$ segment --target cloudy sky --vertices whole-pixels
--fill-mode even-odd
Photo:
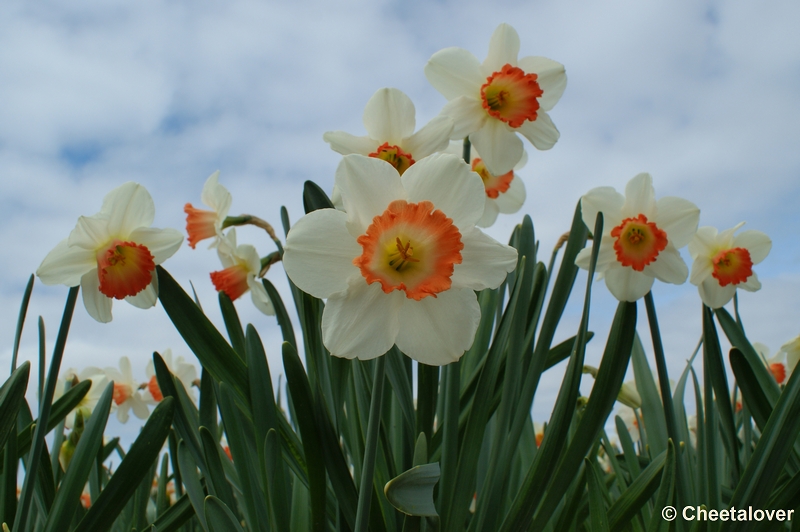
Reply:
[[[397,87],[416,103],[418,127],[435,116],[446,100],[427,83],[422,69],[431,54],[450,45],[466,48],[483,60],[494,27],[507,21],[521,34],[521,56],[542,55],[565,64],[569,81],[564,96],[550,114],[562,137],[552,150],[540,153],[527,144],[530,160],[522,173],[529,196],[521,214],[502,216],[489,233],[504,241],[524,212],[532,216],[545,256],[568,225],[578,197],[595,186],[610,185],[620,190],[633,175],[646,170],[654,176],[657,196],[678,195],[701,207],[701,224],[727,228],[741,221],[771,236],[774,250],[757,269],[764,290],[741,296],[742,313],[750,338],[766,343],[773,351],[800,332],[800,261],[798,200],[800,196],[800,49],[796,29],[800,19],[800,4],[789,0],[765,3],[700,1],[655,2],[499,1],[373,1],[221,2],[91,0],[76,2],[5,0],[0,6],[0,246],[0,378],[7,376],[18,306],[27,278],[81,216],[96,213],[106,192],[131,179],[142,183],[155,198],[157,227],[184,228],[183,204],[198,204],[204,179],[216,169],[234,197],[231,214],[253,213],[279,226],[279,207],[285,204],[293,221],[302,214],[301,185],[310,178],[329,191],[339,157],[321,139],[326,130],[365,134],[360,118],[366,101],[380,87]],[[112,324],[94,323],[79,301],[63,366],[115,365],[119,356],[129,355],[140,378],[151,352],[171,347],[176,354],[192,357],[160,307],[146,311],[116,303]],[[700,303],[694,286],[658,285],[654,288],[672,377],[677,378],[700,335]],[[221,324],[208,272],[220,268],[215,252],[184,247],[165,265],[186,288],[191,280],[212,319]],[[50,351],[68,289],[36,284],[22,345],[22,359],[36,357],[36,316],[44,318]],[[278,327],[245,298],[236,304],[243,319],[257,325],[270,356],[273,376],[281,372]],[[599,332],[587,356],[597,363],[615,304],[602,283],[597,283],[590,329]],[[534,408],[537,419],[548,417],[559,379],[547,379]],[[244,229],[238,240],[253,243],[263,256],[274,249],[262,233]],[[572,303],[557,338],[574,335],[580,308]],[[277,266],[268,277],[286,293],[283,271]],[[582,297],[585,275],[578,278],[577,299]]]

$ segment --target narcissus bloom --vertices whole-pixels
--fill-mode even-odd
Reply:
[[[189,245],[194,249],[198,242],[210,238],[214,238],[208,249],[217,246],[222,235],[222,225],[226,218],[231,205],[232,199],[231,195],[225,187],[218,183],[219,171],[215,171],[206,181],[202,190],[201,199],[203,203],[212,209],[211,211],[194,208],[190,202],[185,205],[184,211],[187,215],[187,223],[186,227]]]
[[[231,228],[218,245],[218,255],[225,269],[210,273],[211,279],[217,291],[224,292],[233,302],[249,290],[254,305],[263,313],[269,315],[275,315],[274,308],[263,284],[256,278],[262,269],[261,260],[255,248],[251,245],[245,244],[237,246],[235,228]]]
[[[656,201],[651,175],[642,172],[630,180],[626,187],[625,197],[611,187],[601,187],[590,190],[581,200],[582,216],[586,225],[592,230],[598,212],[603,212],[604,226],[596,270],[605,279],[607,287],[618,300],[631,302],[637,300],[649,292],[655,279],[674,284],[682,284],[688,278],[688,269],[677,250],[689,243],[697,228],[700,210],[693,203],[677,197],[665,197]],[[578,254],[576,263],[580,268],[589,269],[591,248],[587,247]]]
[[[151,228],[155,213],[153,200],[145,188],[137,183],[127,182],[105,196],[100,213],[90,216],[82,216],[68,238],[62,241],[47,255],[36,272],[44,284],[63,284],[69,286],[81,286],[83,299],[87,312],[99,322],[111,322],[112,299],[124,299],[136,307],[145,309],[156,305],[158,291],[155,267],[174,254],[184,239],[178,230]]]
[[[84,420],[87,422],[109,382],[108,377],[101,371],[97,368],[91,367],[86,367],[79,374],[75,369],[69,368],[64,375],[57,383],[54,395],[54,399],[58,399],[65,394],[67,381],[72,381],[76,379],[79,381],[90,380],[92,385],[87,393],[78,404],[65,418],[65,427],[72,429],[75,424],[76,414],[79,410]]]
[[[760,289],[761,285],[752,267],[765,259],[771,248],[771,240],[763,232],[752,230],[745,231],[734,237],[734,233],[745,224],[741,223],[732,228],[719,233],[715,227],[705,226],[700,228],[688,246],[689,252],[694,261],[691,274],[690,282],[697,286],[701,298],[706,305],[714,309],[722,307],[732,299],[738,287],[752,292]]]
[[[616,415],[622,419],[625,425],[633,443],[640,441],[640,420],[643,424],[641,413],[627,406],[620,406]]]
[[[780,350],[775,355],[770,358],[770,351],[769,347],[762,343],[753,341],[752,346],[761,357],[764,363],[774,377],[778,384],[784,384],[791,373],[791,368],[787,367],[786,358],[786,353]]]
[[[183,385],[189,397],[194,401],[196,401],[193,385],[197,378],[197,370],[195,366],[186,362],[184,358],[180,356],[173,360],[172,350],[168,348],[159,353],[162,357],[168,369]],[[148,380],[145,386],[143,397],[144,401],[149,404],[156,404],[163,400],[163,395],[160,389],[155,372],[153,360],[150,359],[146,367],[146,373]]]
[[[559,133],[547,113],[559,100],[566,86],[565,68],[560,63],[541,57],[524,57],[517,60],[520,44],[518,33],[509,24],[500,24],[492,36],[486,58],[482,64],[468,51],[455,47],[442,50],[432,56],[425,68],[425,74],[431,84],[450,101],[441,112],[453,118],[455,124],[451,138],[458,139],[468,135],[472,143],[482,155],[489,171],[495,175],[503,175],[512,169],[522,156],[522,142],[515,133],[521,133],[539,150],[549,150],[559,138]]]
[[[130,361],[127,356],[122,356],[119,362],[119,369],[112,367],[106,367],[103,370],[108,379],[114,382],[113,402],[116,407],[116,411],[117,419],[122,423],[126,423],[129,418],[129,412],[131,408],[138,419],[147,419],[149,415],[149,410],[139,390],[138,383],[134,380]]]
[[[363,122],[368,136],[355,136],[342,131],[326,132],[323,137],[333,150],[343,155],[356,154],[382,159],[393,165],[401,175],[416,161],[447,147],[454,122],[449,117],[439,116],[435,118],[415,133],[415,108],[410,98],[400,90],[392,88],[378,89],[367,103],[363,115]]]
[[[800,335],[792,340],[782,345],[779,351],[782,355],[786,357],[787,364],[790,373],[793,372],[800,358]]]
[[[346,212],[330,209],[313,211],[298,221],[287,237],[283,262],[287,274],[299,288],[318,298],[328,298],[322,318],[323,343],[333,355],[348,358],[370,359],[382,355],[395,344],[410,357],[429,365],[444,365],[456,360],[471,346],[480,318],[480,308],[474,291],[499,286],[516,265],[517,251],[494,240],[474,227],[482,214],[485,192],[481,181],[462,160],[450,154],[437,154],[418,161],[400,177],[393,167],[380,160],[357,155],[345,156],[337,169],[336,183],[340,190]]]

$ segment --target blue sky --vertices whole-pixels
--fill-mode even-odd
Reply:
[[[742,312],[751,339],[766,343],[773,351],[800,332],[800,249],[798,245],[800,184],[800,48],[796,34],[800,5],[789,0],[762,4],[747,2],[491,2],[464,1],[406,2],[354,0],[334,4],[313,0],[294,2],[83,1],[34,3],[6,0],[0,6],[0,229],[0,377],[9,363],[17,310],[27,278],[56,243],[67,236],[79,216],[96,213],[106,192],[130,179],[144,184],[153,195],[157,210],[155,226],[184,229],[183,204],[198,204],[204,179],[216,169],[233,195],[232,214],[253,213],[279,226],[279,205],[286,205],[294,221],[302,214],[301,183],[310,178],[330,191],[339,157],[321,139],[326,130],[344,130],[361,136],[363,106],[376,89],[398,87],[416,102],[418,128],[437,114],[446,100],[427,83],[422,70],[431,54],[450,45],[466,48],[483,60],[492,31],[501,21],[511,23],[521,35],[521,55],[543,55],[565,64],[569,81],[564,96],[550,114],[562,137],[552,150],[540,153],[527,144],[530,160],[521,173],[529,198],[519,215],[503,215],[489,233],[504,241],[524,212],[532,216],[543,250],[549,250],[568,225],[578,197],[595,186],[610,185],[621,191],[628,179],[645,170],[654,176],[657,196],[678,195],[701,207],[701,224],[727,228],[741,221],[773,238],[773,252],[757,269],[764,290],[741,296]],[[171,346],[176,355],[191,356],[159,307],[146,311],[117,303],[112,324],[97,324],[78,306],[63,366],[115,365],[120,355],[130,356],[142,377],[149,353]],[[676,379],[700,334],[700,303],[694,286],[657,285],[655,291],[672,376]],[[208,272],[220,268],[216,254],[199,247],[194,251],[185,246],[165,265],[186,288],[191,279],[215,323],[220,323]],[[42,314],[52,346],[67,289],[36,284],[23,343],[22,358],[36,356],[35,318]],[[278,327],[243,298],[237,305],[243,320],[255,323],[265,341],[275,376],[280,372]],[[597,362],[615,303],[601,282],[595,288],[591,328],[599,333],[587,356]],[[559,379],[546,379],[534,409],[537,420],[548,417]],[[238,235],[266,255],[273,247],[261,233],[244,229]],[[571,305],[557,338],[571,336],[577,327],[579,306]],[[278,266],[268,276],[286,293],[283,273]],[[576,291],[580,298],[586,277],[580,276]]]

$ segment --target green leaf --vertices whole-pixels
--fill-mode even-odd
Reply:
[[[220,454],[222,451],[217,440],[206,427],[201,426],[199,430],[201,440],[208,474],[206,478],[206,484],[209,494],[219,498],[230,508],[236,508],[233,492],[224,472]]]
[[[152,524],[154,528],[157,532],[177,532],[195,513],[191,503],[189,500],[188,495],[184,495],[177,500],[165,513],[157,518]]]
[[[244,332],[238,314],[234,305],[229,296],[221,290],[218,295],[221,313],[233,348],[240,358],[244,360]]]
[[[611,530],[622,530],[647,502],[659,487],[662,471],[665,464],[666,456],[666,451],[653,460],[609,508],[608,513],[609,526]]]
[[[34,282],[34,276],[32,273],[31,275],[25,289],[23,296],[17,322],[13,347],[11,368],[12,372],[16,369],[16,365],[22,333],[32,291]]]
[[[206,496],[204,505],[207,525],[209,532],[244,532],[238,521],[227,505],[214,496]]]
[[[391,504],[398,510],[408,515],[438,517],[434,503],[433,492],[435,484],[439,481],[440,472],[439,463],[432,463],[413,467],[388,482],[384,488],[384,493]]]
[[[44,527],[44,532],[67,532],[73,516],[79,504],[80,496],[85,486],[93,464],[101,447],[103,435],[110,411],[114,388],[114,383],[110,382],[101,396],[93,412],[77,445],[73,456],[63,478]]]
[[[270,507],[271,529],[278,531],[289,530],[290,510],[288,484],[284,475],[284,467],[281,452],[279,436],[274,429],[270,429],[267,434],[264,453],[265,459],[265,473],[267,481],[268,500]]]
[[[272,303],[275,310],[277,320],[282,332],[283,340],[290,343],[297,350],[297,344],[291,320],[280,295],[274,286],[268,279],[264,278],[262,282]]]
[[[0,389],[0,449],[4,448],[7,439],[10,434],[15,431],[17,421],[17,414],[22,404],[22,401],[26,391],[30,372],[30,362],[26,361],[14,371],[9,378]]]
[[[203,502],[206,495],[199,475],[197,465],[185,441],[181,440],[178,445],[178,459],[183,483],[186,490],[186,494],[203,529],[208,530],[205,514],[203,510]]]
[[[671,523],[662,517],[662,512],[665,507],[673,505],[673,493],[675,485],[676,467],[675,447],[671,439],[668,442],[666,458],[661,480],[661,484],[656,499],[653,513],[648,528],[648,532],[668,532],[671,528]]]
[[[169,433],[176,405],[172,398],[165,398],[156,406],[136,439],[98,498],[94,501],[88,512],[81,521],[77,528],[83,532],[103,532],[109,530],[117,517],[134,493],[138,485],[144,480],[148,470],[143,464],[149,464],[155,461]]]
[[[633,344],[632,358],[636,387],[642,401],[641,411],[643,418],[647,420],[644,428],[651,455],[658,455],[666,451],[667,441],[669,437],[660,394],[654,378],[654,374],[648,363],[641,340],[637,334]]]
[[[591,528],[592,532],[609,532],[609,527],[604,500],[604,496],[602,492],[604,484],[598,476],[596,469],[588,458],[584,458],[586,472],[591,523]]]
[[[334,208],[333,204],[324,191],[315,183],[312,181],[308,180],[304,182],[303,199],[303,203],[306,215],[307,214],[315,210],[327,208]]]

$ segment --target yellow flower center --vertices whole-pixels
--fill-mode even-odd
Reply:
[[[517,67],[506,64],[498,71],[489,76],[481,88],[482,105],[488,114],[506,123],[513,128],[521,127],[526,120],[535,121],[540,105],[537,99],[542,96],[543,92],[537,81],[538,77],[536,74],[527,74]]]
[[[499,197],[499,194],[507,192],[514,177],[514,172],[512,170],[500,176],[496,176],[489,172],[481,158],[475,158],[472,163],[472,170],[480,175],[485,188],[486,194],[489,198],[495,199]]]
[[[155,267],[154,258],[146,246],[132,242],[125,242],[115,239],[106,247],[99,250],[96,254],[100,284],[99,288],[100,292],[109,297],[120,299],[138,294],[150,284]]]
[[[665,249],[668,242],[666,232],[657,227],[655,223],[649,222],[645,215],[640,214],[636,217],[624,219],[619,225],[612,229],[611,236],[615,238],[614,247],[619,262],[624,266],[629,266],[638,271],[643,271],[644,267],[656,260],[659,253]]]
[[[720,251],[712,258],[713,269],[712,276],[719,281],[720,286],[735,285],[746,281],[752,274],[752,268],[753,264],[748,250],[744,248],[734,248]]]
[[[398,146],[394,145],[390,145],[386,142],[378,147],[375,152],[369,154],[369,157],[379,158],[380,159],[390,163],[398,172],[401,176],[415,161],[410,154],[404,151]]]

